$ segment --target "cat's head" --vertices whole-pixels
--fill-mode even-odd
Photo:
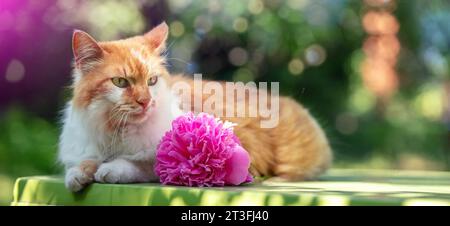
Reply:
[[[165,67],[165,58],[161,55],[165,48],[165,44],[168,34],[168,26],[164,22],[143,35],[115,41],[98,42],[85,32],[77,30],[73,33],[72,45],[75,63],[73,105],[78,108],[99,112],[111,123],[139,123],[147,119],[158,104],[158,91],[165,86],[165,80],[169,75]]]

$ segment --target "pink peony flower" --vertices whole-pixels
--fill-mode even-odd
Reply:
[[[206,187],[216,186],[233,185],[238,185],[245,182],[251,182],[252,178],[248,171],[250,164],[249,153],[242,148],[238,139],[233,132],[233,124],[226,122],[225,123],[205,113],[201,113],[196,116],[190,112],[175,119],[172,123],[172,129],[166,132],[157,148],[155,172],[160,178],[160,182],[164,184]]]

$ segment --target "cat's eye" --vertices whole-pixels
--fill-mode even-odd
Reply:
[[[148,86],[152,86],[156,84],[158,80],[158,76],[155,76],[151,77],[148,81]]]
[[[115,77],[111,79],[112,83],[116,86],[121,88],[125,88],[129,86],[130,85],[128,80],[126,78],[120,77]]]

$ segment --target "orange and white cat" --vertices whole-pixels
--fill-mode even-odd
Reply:
[[[75,61],[73,87],[73,96],[64,110],[63,127],[59,144],[59,160],[64,164],[66,172],[65,179],[66,187],[72,191],[78,191],[94,181],[104,183],[122,183],[145,182],[158,180],[153,171],[156,147],[163,134],[170,129],[172,120],[183,113],[183,101],[192,101],[192,99],[172,92],[171,86],[178,81],[192,82],[189,77],[169,74],[165,66],[165,58],[161,55],[165,48],[165,44],[168,34],[168,26],[163,22],[144,35],[116,41],[98,42],[86,33],[78,30],[74,32],[72,44]],[[272,176],[286,180],[295,180],[312,179],[330,166],[332,154],[325,135],[320,127],[304,108],[290,98],[282,97],[279,100],[279,124],[273,128],[260,128],[261,117],[223,117],[222,119],[236,123],[235,131],[242,144],[251,156],[251,171],[254,176]],[[202,101],[206,97],[193,91],[192,95],[201,95]],[[198,112],[204,110],[193,107],[192,111]]]

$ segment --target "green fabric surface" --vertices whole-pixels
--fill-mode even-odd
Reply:
[[[353,170],[333,169],[316,181],[298,182],[272,182],[268,181],[232,187],[210,188],[196,188],[172,186],[166,186],[156,183],[134,184],[92,184],[80,193],[71,193],[64,186],[62,177],[54,176],[40,176],[19,178],[15,184],[13,205],[232,205],[348,205],[450,205],[450,172],[398,171],[376,170]]]

